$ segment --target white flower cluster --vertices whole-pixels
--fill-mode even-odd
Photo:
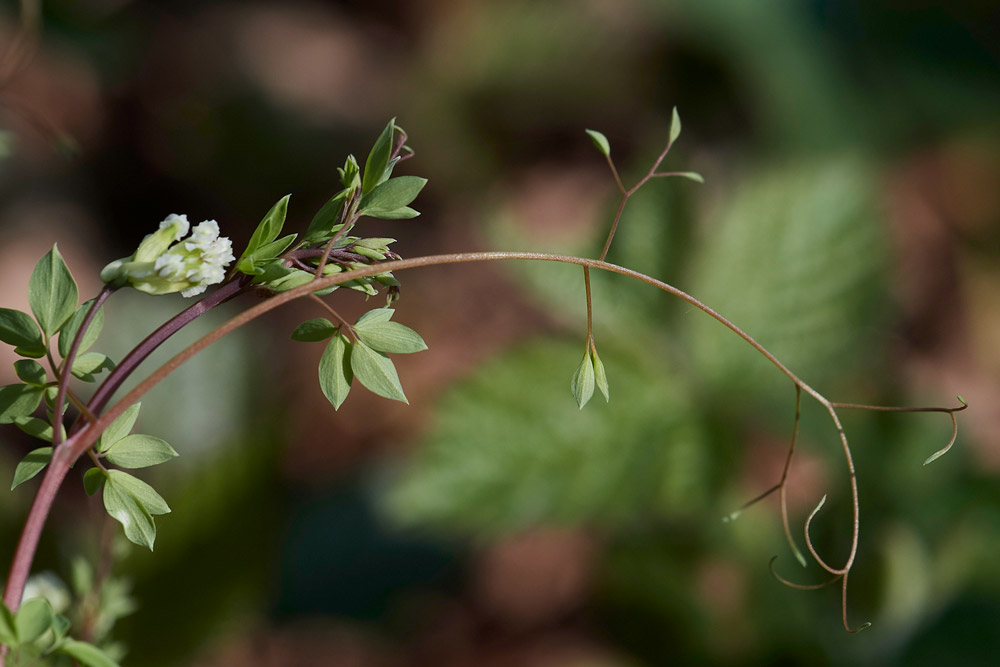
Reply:
[[[132,257],[109,264],[102,272],[102,279],[109,283],[130,284],[137,289],[152,294],[164,294],[180,291],[182,296],[189,297],[202,293],[210,285],[222,282],[225,278],[225,268],[234,258],[230,238],[219,236],[218,223],[214,220],[206,220],[195,226],[186,240],[181,240],[191,228],[186,215],[171,214],[159,225],[159,230],[144,239]]]

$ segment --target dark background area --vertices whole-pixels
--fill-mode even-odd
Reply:
[[[132,250],[170,212],[217,221],[239,250],[272,203],[292,192],[287,229],[301,229],[338,186],[336,169],[350,152],[362,159],[388,118],[397,117],[417,155],[399,170],[428,178],[415,221],[365,221],[363,236],[394,236],[403,256],[481,249],[542,250],[596,256],[618,203],[613,179],[583,129],[602,130],[627,185],[640,178],[667,141],[672,106],[678,106],[684,131],[663,166],[703,173],[707,183],[657,179],[632,199],[609,258],[690,291],[744,327],[811,384],[834,400],[901,405],[950,405],[958,393],[968,400],[955,450],[930,466],[920,466],[951,434],[947,416],[846,413],[862,497],[861,545],[851,582],[848,617],[875,625],[857,636],[842,631],[838,590],[800,592],[781,586],[766,570],[772,554],[782,575],[807,584],[823,579],[816,564],[800,571],[784,542],[776,501],[766,500],[729,525],[719,519],[778,480],[794,414],[793,387],[745,344],[685,305],[616,277],[594,276],[595,333],[613,396],[578,410],[568,388],[586,333],[579,270],[521,264],[436,268],[404,274],[397,319],[420,331],[431,349],[397,363],[411,405],[389,403],[357,387],[338,413],[325,402],[315,381],[321,346],[287,341],[296,323],[320,314],[295,303],[216,345],[145,398],[141,430],[169,440],[182,457],[146,475],[174,509],[159,519],[155,554],[122,547],[113,567],[139,604],[110,634],[129,648],[124,665],[339,665],[992,664],[1000,615],[1000,186],[1000,9],[991,2],[644,0],[288,2],[148,2],[124,0],[53,0],[42,4],[37,49],[0,90],[0,306],[25,309],[28,276],[36,260],[57,241],[85,296],[97,293],[100,267]],[[806,405],[789,495],[794,533],[822,495],[830,496],[812,531],[820,550],[838,563],[850,544],[849,486],[835,433],[816,405]],[[98,563],[104,519],[99,500],[84,496],[73,473],[52,515],[36,566],[68,580],[75,553]],[[185,303],[180,297],[121,293],[109,305],[101,349],[117,358]],[[10,554],[34,487],[28,483],[0,502],[0,545]],[[32,443],[5,426],[0,469],[10,472]],[[21,5],[0,3],[0,52],[14,42]],[[358,294],[337,292],[331,302],[351,317],[369,308]]]

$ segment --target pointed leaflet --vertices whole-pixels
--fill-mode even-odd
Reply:
[[[679,177],[685,178],[699,183],[704,183],[704,177],[700,174],[696,172],[678,172],[673,174],[674,176]]]
[[[98,452],[106,452],[108,448],[127,435],[133,427],[138,416],[141,406],[141,402],[137,402],[128,408],[111,424],[107,427],[98,440]]]
[[[11,490],[15,489],[19,485],[33,478],[47,466],[51,459],[53,449],[50,447],[42,447],[34,450],[28,453],[16,466],[12,483]]]
[[[304,241],[313,242],[330,238],[337,230],[337,224],[344,204],[348,197],[350,190],[345,188],[328,200],[314,216],[307,229]]]
[[[53,336],[72,316],[77,307],[78,291],[76,284],[55,244],[52,249],[36,265],[29,281],[29,303],[34,314],[43,331],[49,336]]]
[[[681,121],[676,107],[673,107],[672,116],[669,134],[669,143],[672,144],[679,136],[681,132]]]
[[[263,246],[270,243],[276,239],[282,228],[286,217],[289,194],[280,199],[266,214],[253,233],[246,248],[236,264],[240,271],[246,272],[242,265],[244,259],[250,256]]]
[[[23,356],[38,358],[45,355],[45,348],[41,333],[37,325],[29,315],[17,310],[5,308],[0,308],[0,341],[16,347],[15,352]]]
[[[374,393],[383,397],[408,403],[402,388],[396,371],[392,361],[384,354],[372,349],[362,341],[357,341],[353,346],[350,359],[352,371],[357,379],[367,388]]]
[[[406,326],[395,322],[370,319],[360,321],[355,325],[354,330],[359,338],[367,345],[378,352],[391,353],[412,353],[427,350],[427,345],[418,333]]]
[[[371,310],[362,315],[355,326],[361,325],[363,323],[370,323],[390,321],[395,313],[395,309],[383,307]]]
[[[610,401],[609,387],[607,378],[605,368],[595,348],[592,351],[595,381],[597,387],[605,398],[607,403]]]
[[[45,390],[41,388],[24,384],[17,384],[0,387],[0,424],[12,423],[18,418],[29,416],[38,408]]]
[[[91,644],[84,642],[70,639],[57,648],[56,652],[65,654],[71,657],[85,667],[119,667],[119,664],[106,655],[102,650]]]
[[[17,646],[18,642],[14,615],[4,603],[0,602],[0,643],[12,647]]]
[[[386,181],[377,186],[370,192],[362,197],[360,205],[359,214],[378,218],[384,215],[392,215],[397,211],[406,207],[416,198],[428,180],[414,176],[401,176]]]
[[[38,387],[44,387],[47,380],[47,376],[45,370],[38,362],[29,359],[14,361],[15,371],[18,377],[25,383]]]
[[[289,337],[293,340],[304,342],[317,342],[325,340],[335,334],[338,328],[325,318],[316,318],[299,324]]]
[[[84,490],[88,496],[93,496],[97,491],[101,489],[108,477],[106,472],[99,467],[89,468],[84,474],[83,479]]]
[[[573,376],[571,383],[572,392],[580,409],[582,409],[593,395],[595,386],[595,378],[594,365],[588,350]]]
[[[389,122],[376,141],[366,161],[362,178],[362,195],[366,194],[373,190],[376,186],[383,182],[393,148],[393,139],[395,131],[395,117]]]
[[[610,157],[610,145],[608,140],[604,134],[598,131],[587,129],[586,132],[589,136],[597,149],[606,157]]]
[[[88,300],[77,309],[67,324],[59,334],[58,350],[61,357],[65,358],[76,335],[83,321],[93,304],[93,300]],[[96,341],[104,325],[104,312],[102,306],[96,312],[87,330],[83,335],[77,353],[84,353]]]
[[[89,382],[95,381],[94,374],[99,373],[103,370],[114,370],[115,364],[107,356],[100,353],[90,352],[77,357],[73,365],[72,374],[79,379]]]
[[[34,417],[19,417],[14,420],[15,425],[23,432],[33,437],[50,442],[52,441],[53,431],[52,427],[50,423],[42,419]],[[63,440],[67,436],[63,427],[62,432]]]
[[[118,441],[105,451],[105,455],[108,461],[117,466],[130,469],[144,468],[160,464],[178,456],[178,454],[168,443],[161,439],[146,435],[135,434],[127,436]]]
[[[103,499],[106,509],[111,516],[122,524],[126,537],[135,544],[146,546],[152,551],[155,542],[156,528],[152,515],[169,513],[169,508],[164,500],[149,485],[134,477],[118,470],[109,470],[104,486]]]
[[[336,409],[340,407],[350,391],[353,373],[347,357],[351,356],[352,345],[343,334],[338,334],[328,344],[321,358],[318,369],[320,386],[324,395]]]

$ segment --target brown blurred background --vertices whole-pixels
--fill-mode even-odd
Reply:
[[[765,501],[726,526],[719,519],[779,479],[794,409],[793,388],[743,343],[691,308],[616,277],[594,276],[596,338],[611,381],[612,401],[577,410],[568,388],[585,336],[582,279],[574,268],[520,265],[452,267],[406,273],[397,319],[419,330],[431,348],[397,363],[411,405],[386,402],[358,387],[336,414],[317,389],[315,369],[322,347],[286,340],[296,323],[319,315],[297,303],[210,349],[146,398],[140,430],[168,439],[182,457],[148,476],[175,510],[160,519],[156,554],[123,549],[113,572],[135,588],[112,595],[121,612],[138,603],[106,637],[128,647],[125,665],[375,665],[990,664],[1000,612],[1000,174],[1000,12],[992,2],[655,0],[239,2],[53,0],[40,5],[38,30],[19,42],[20,3],[0,4],[0,276],[0,306],[24,309],[31,266],[57,241],[85,295],[96,293],[100,267],[132,250],[169,212],[216,220],[239,249],[273,202],[292,192],[287,230],[300,229],[333,192],[346,153],[363,157],[388,118],[397,117],[417,154],[400,172],[428,177],[415,221],[366,221],[363,235],[396,237],[403,256],[476,249],[523,249],[597,255],[617,203],[614,183],[583,129],[604,131],[627,185],[641,176],[664,145],[675,104],[685,128],[664,167],[702,172],[707,183],[657,179],[631,201],[609,259],[672,282],[729,315],[833,400],[915,405],[968,400],[955,450],[926,469],[920,462],[948,440],[946,416],[846,413],[862,494],[861,548],[852,578],[849,618],[875,625],[855,637],[841,631],[838,591],[800,592],[781,587],[766,570],[773,553],[779,573],[805,583],[822,580],[817,566],[800,572],[784,543],[775,501]],[[851,538],[848,486],[835,434],[815,406],[808,405],[789,495],[795,532],[823,493],[830,499],[812,529],[817,545],[837,563]],[[74,553],[98,562],[103,511],[70,480],[35,565],[68,580]],[[180,298],[122,294],[111,301],[100,347],[116,359],[185,303]],[[26,484],[0,506],[0,541],[10,553],[32,492]],[[9,472],[32,443],[5,427],[0,466]],[[332,301],[353,317],[367,308],[359,295],[336,293]],[[5,351],[2,384],[15,382]]]

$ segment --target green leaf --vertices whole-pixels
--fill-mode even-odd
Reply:
[[[16,633],[20,643],[25,644],[35,641],[51,627],[53,620],[53,613],[50,603],[45,598],[34,598],[23,603],[15,616],[15,623]]]
[[[599,151],[606,157],[610,157],[610,151],[611,151],[609,142],[605,135],[599,131],[587,129],[586,132],[590,137],[592,141]]]
[[[19,644],[16,632],[16,627],[14,614],[10,610],[4,603],[0,602],[0,643],[11,647],[15,647]]]
[[[335,233],[343,206],[349,195],[349,189],[344,189],[328,200],[314,216],[307,229],[304,240],[311,242],[322,240],[331,237]]]
[[[281,255],[297,238],[297,234],[291,234],[261,246],[241,260],[238,266],[238,270],[249,275],[257,275],[263,272],[263,268],[260,265]]]
[[[19,355],[37,358],[44,356],[46,351],[41,332],[34,320],[27,314],[17,310],[5,308],[0,308],[0,341],[15,346],[15,350]]]
[[[105,508],[111,516],[122,524],[126,537],[135,544],[148,547],[152,552],[155,541],[156,531],[153,515],[166,513],[170,511],[165,501],[146,483],[126,473],[116,470],[109,470],[104,486],[103,497]]]
[[[340,407],[349,393],[353,377],[353,373],[348,358],[353,356],[351,352],[352,345],[343,334],[338,334],[326,347],[320,361],[318,369],[320,386],[324,395],[336,409]]]
[[[595,349],[592,350],[595,384],[605,398],[607,403],[610,401],[609,386],[604,365]]]
[[[160,515],[170,513],[171,511],[165,500],[149,485],[145,482],[127,473],[116,470],[108,470],[109,479],[118,487],[125,490],[132,495],[144,506],[151,515]]]
[[[58,647],[57,652],[63,653],[71,657],[80,663],[85,667],[119,667],[119,664],[106,655],[106,654],[94,645],[79,641],[70,639]]]
[[[383,307],[371,310],[362,315],[358,320],[356,326],[364,324],[373,324],[377,322],[387,322],[392,318],[395,313],[395,309]]]
[[[146,435],[135,434],[126,436],[111,446],[105,453],[106,458],[115,465],[125,468],[133,469],[148,467],[160,464],[178,456],[178,454],[168,443],[161,439]]]
[[[37,264],[30,278],[28,294],[30,306],[43,331],[49,336],[53,336],[72,316],[77,307],[78,295],[77,286],[55,244],[52,249]]]
[[[261,221],[251,236],[246,248],[237,262],[238,267],[242,264],[243,260],[252,255],[259,249],[275,240],[282,229],[286,217],[289,194],[281,198],[268,212]]]
[[[108,478],[105,471],[98,467],[94,467],[87,470],[83,476],[83,483],[85,492],[88,496],[92,496],[101,488]]]
[[[316,318],[299,324],[289,337],[293,340],[304,342],[318,342],[329,338],[336,333],[337,329],[330,321],[325,318]]]
[[[686,178],[702,184],[705,182],[703,176],[696,172],[679,172],[672,175],[679,177]]]
[[[385,238],[379,237],[377,238],[367,238],[359,239],[354,242],[355,247],[364,247],[372,249],[385,249],[397,240],[393,238]]]
[[[141,406],[141,402],[137,402],[129,407],[113,422],[107,427],[98,440],[98,452],[104,453],[114,444],[126,436],[132,429],[138,416]]]
[[[367,158],[362,177],[362,195],[366,194],[373,190],[376,186],[383,182],[393,148],[395,128],[395,117],[388,123],[376,141]]]
[[[391,211],[383,210],[367,210],[364,214],[374,218],[389,220],[411,219],[420,216],[419,212],[409,207],[405,206]]]
[[[353,346],[350,357],[351,368],[355,377],[367,388],[374,393],[383,397],[408,403],[402,388],[393,363],[386,355],[372,349],[362,341],[356,341]]]
[[[64,358],[68,355],[70,346],[92,305],[94,300],[88,300],[77,309],[68,323],[60,332],[58,346],[60,356]],[[83,335],[77,353],[83,353],[96,341],[104,325],[104,311],[102,307],[97,310],[87,330]]]
[[[19,417],[14,420],[15,425],[25,433],[33,437],[50,442],[52,441],[53,434],[53,430],[50,423],[42,419],[34,417]],[[63,427],[62,432],[63,439],[65,439],[65,430]]]
[[[89,382],[95,381],[94,375],[104,370],[114,370],[115,364],[106,355],[94,352],[90,352],[78,356],[74,361],[72,370],[72,374],[79,379]]]
[[[20,379],[26,383],[38,387],[45,387],[47,380],[47,375],[45,369],[37,362],[33,360],[27,359],[14,362],[15,371]]]
[[[42,447],[34,450],[28,453],[16,466],[12,483],[11,490],[15,489],[19,485],[31,479],[41,472],[48,464],[51,460],[53,449],[52,447]]]
[[[30,416],[38,408],[45,390],[39,387],[23,384],[9,385],[0,388],[0,424],[13,423],[17,418]]]
[[[367,194],[362,197],[359,208],[359,215],[368,215],[372,217],[380,217],[384,214],[391,214],[407,206],[415,199],[426,184],[427,179],[414,176],[400,176],[386,181],[377,186]]]
[[[595,386],[595,376],[594,365],[588,350],[574,374],[571,383],[571,389],[575,399],[580,409],[583,408],[593,395]]]
[[[676,107],[673,107],[672,116],[669,134],[669,143],[672,144],[679,136],[681,132],[681,121]]]
[[[353,329],[359,338],[367,345],[378,352],[391,353],[412,353],[427,350],[427,345],[418,333],[412,329],[396,322],[369,319],[358,322]]]

